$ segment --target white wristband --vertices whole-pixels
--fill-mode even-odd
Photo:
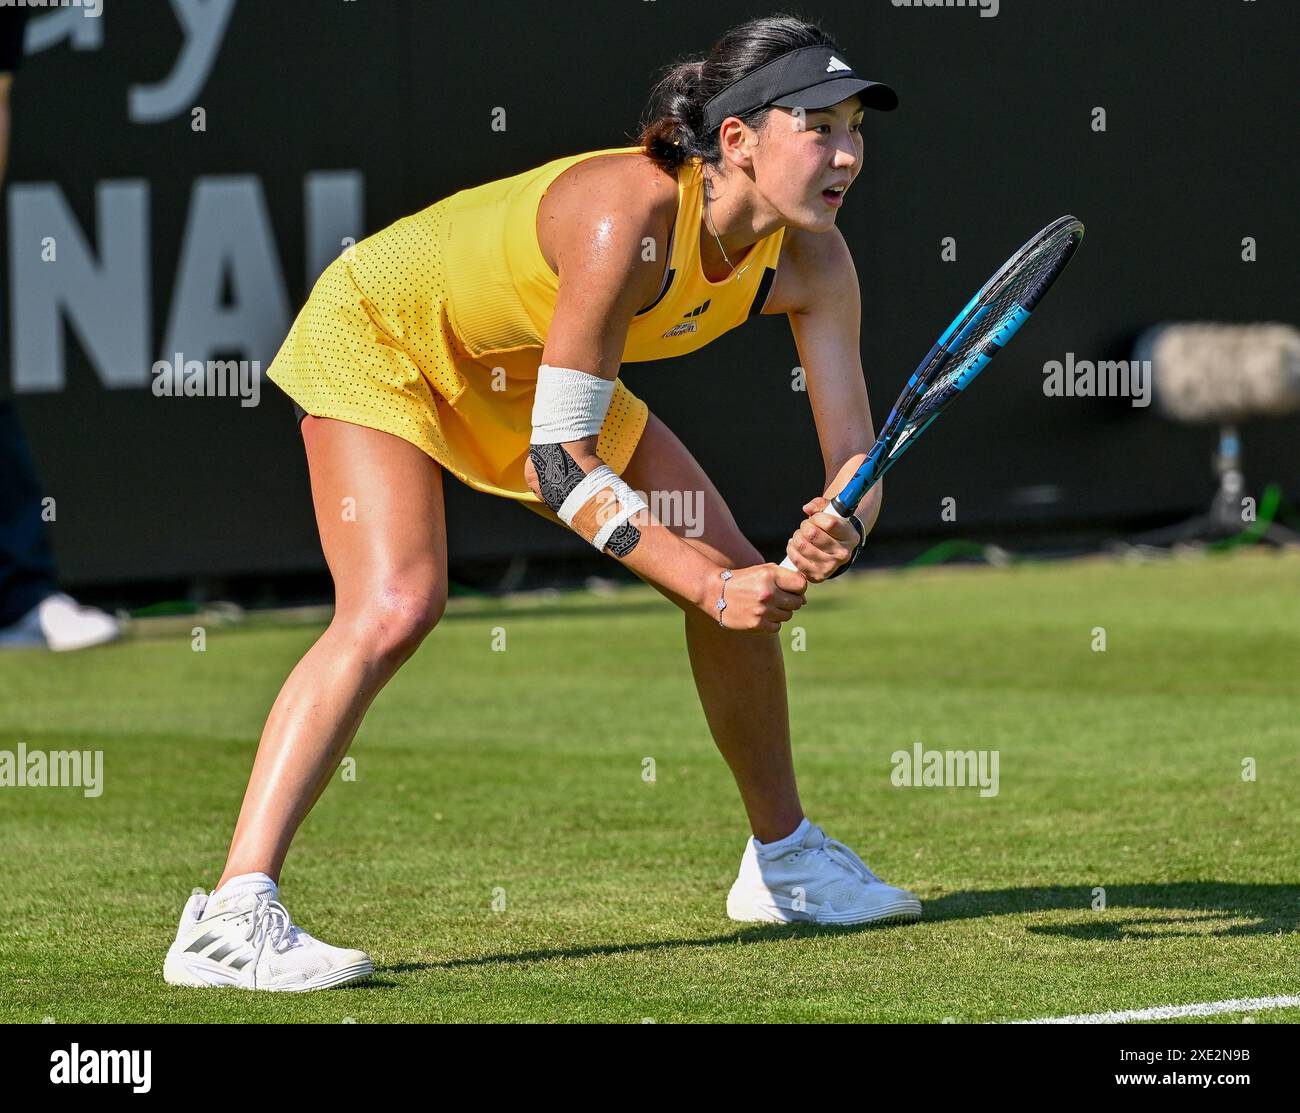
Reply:
[[[532,417],[532,444],[546,444],[574,442],[599,433],[609,409],[616,383],[587,372],[542,364],[539,368]]]

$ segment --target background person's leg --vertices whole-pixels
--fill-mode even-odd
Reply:
[[[56,570],[46,524],[42,519],[41,492],[14,400],[0,397],[0,629],[15,623],[47,597],[57,592]]]

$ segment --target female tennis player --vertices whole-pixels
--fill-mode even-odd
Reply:
[[[752,20],[727,32],[704,61],[674,65],[656,86],[638,145],[577,154],[450,196],[356,244],[323,272],[267,374],[296,402],[322,545],[336,588],[335,618],[287,679],[266,722],[224,871],[213,894],[190,897],[164,967],[168,983],[298,991],[339,985],[372,973],[367,954],[324,944],[295,925],[278,898],[278,880],[291,840],[338,766],[372,700],[440,619],[447,590],[443,471],[474,488],[521,502],[630,568],[684,611],[688,658],[710,730],[737,783],[752,832],[725,907],[733,920],[850,924],[919,918],[921,903],[910,893],[883,883],[854,852],[805,818],[793,771],[780,628],[805,602],[805,588],[849,567],[879,511],[879,485],[848,522],[820,512],[828,495],[812,498],[786,549],[796,571],[763,561],[690,451],[617,377],[621,363],[668,358],[696,350],[758,313],[788,315],[803,366],[825,466],[826,493],[841,488],[875,439],[859,352],[859,290],[852,259],[834,220],[862,166],[864,109],[893,109],[897,98],[888,86],[858,77],[842,50],[817,26],[787,15]],[[651,516],[640,492],[703,491],[702,537]],[[725,422],[728,401],[702,384],[696,398]]]

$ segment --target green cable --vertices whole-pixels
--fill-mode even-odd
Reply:
[[[1206,547],[1210,552],[1222,552],[1242,545],[1253,544],[1261,538],[1273,521],[1282,502],[1282,492],[1279,484],[1269,484],[1262,493],[1257,519],[1237,534],[1208,543]]]
[[[961,539],[954,539],[938,543],[911,561],[901,566],[900,571],[942,563],[955,557],[974,556],[987,560],[989,545]],[[1031,559],[1012,553],[1005,553],[1009,562],[1021,562]]]

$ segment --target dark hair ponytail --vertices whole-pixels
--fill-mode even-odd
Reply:
[[[715,44],[705,59],[684,61],[668,67],[655,85],[641,123],[639,143],[658,167],[672,174],[692,157],[699,157],[706,165],[717,166],[721,160],[718,128],[701,135],[703,105],[716,94],[769,61],[792,50],[807,46],[839,47],[830,35],[817,25],[791,13],[756,18],[728,30]],[[751,129],[760,129],[771,108],[763,107],[738,117]]]

